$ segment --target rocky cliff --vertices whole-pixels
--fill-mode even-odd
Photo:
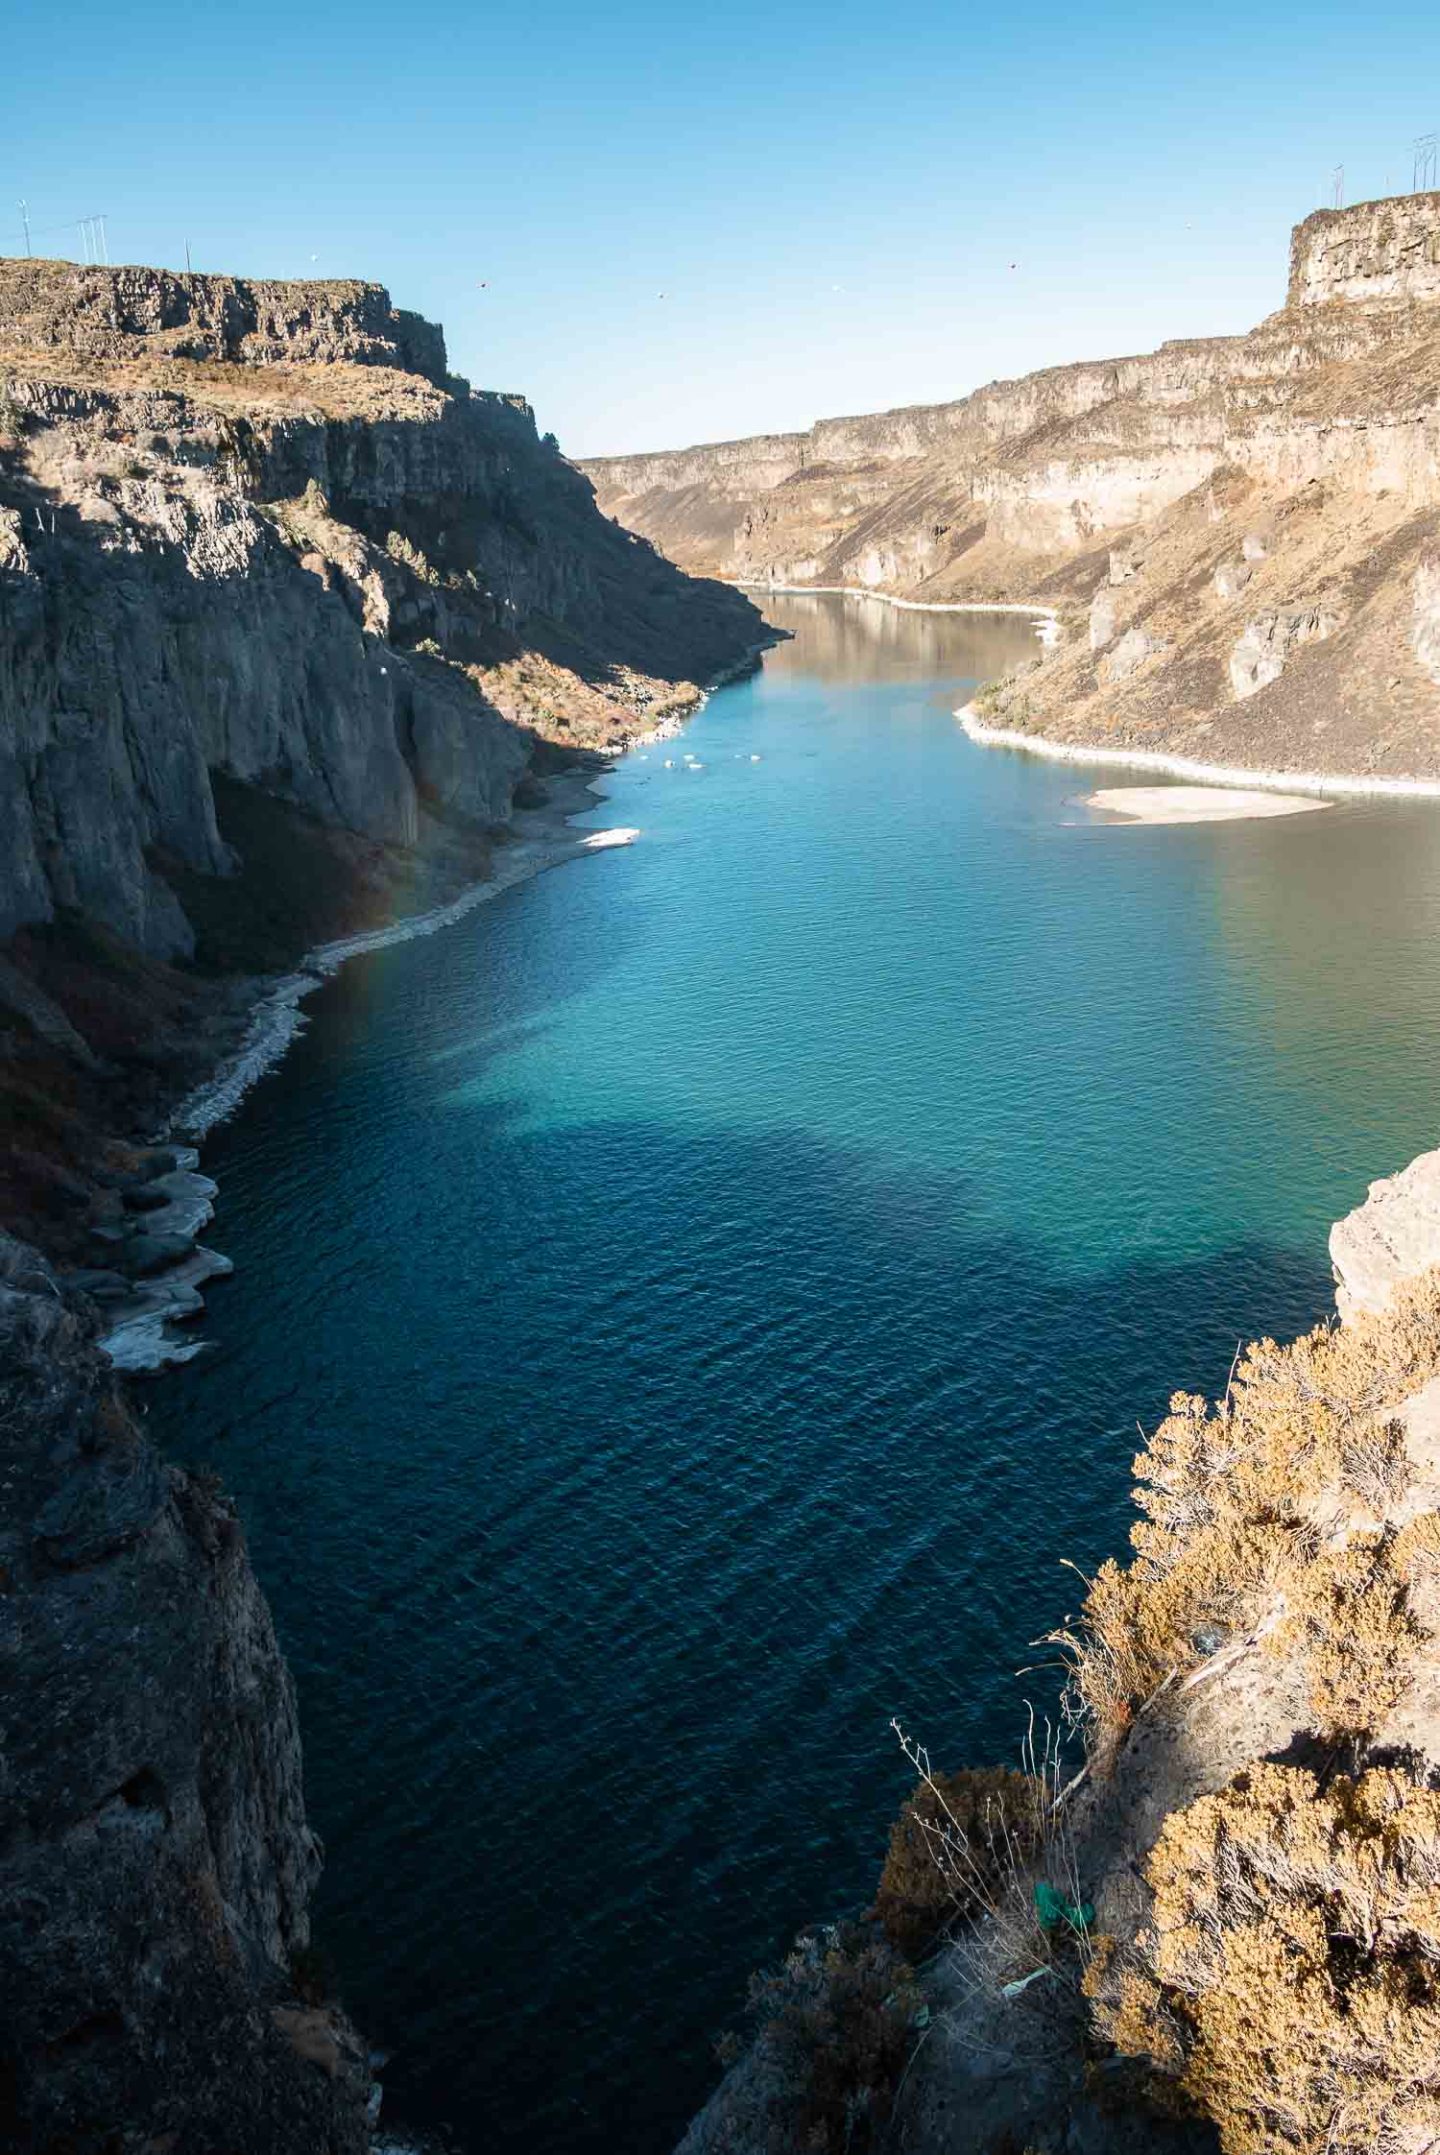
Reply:
[[[1006,731],[1234,766],[1393,778],[1440,778],[1440,269],[1440,195],[1420,195],[1312,216],[1293,235],[1288,304],[1247,336],[1173,343],[1150,355],[1051,369],[950,403],[820,423],[808,433],[586,464],[602,507],[689,567],[753,583],[849,584],[926,602],[1031,601],[1055,608],[1063,634],[1044,662],[985,714]]]
[[[363,2048],[338,2011],[318,2005],[306,1970],[307,1902],[321,1856],[305,1818],[293,1690],[231,1506],[209,1482],[161,1461],[144,1441],[94,1340],[95,1319],[33,1251],[0,1234],[0,1449],[6,1498],[0,1529],[0,1743],[4,1797],[0,1866],[0,2137],[7,2147],[90,2155],[122,2148],[345,2155],[367,2147],[371,2080]]]
[[[481,831],[502,824],[538,732],[608,745],[687,697],[759,632],[747,601],[682,576],[596,514],[589,488],[514,398],[476,395],[446,374],[440,331],[394,311],[378,286],[245,286],[233,280],[0,262],[0,935],[77,910],[155,956],[189,955],[194,937],[160,854],[203,876],[228,877],[239,865],[217,822],[213,772],[286,802],[317,822],[406,849],[425,842],[435,819]]]
[[[144,1147],[159,1114],[239,1038],[262,980],[311,945],[436,905],[493,872],[519,824],[542,817],[557,774],[682,712],[764,634],[741,594],[695,581],[597,513],[591,489],[515,397],[476,393],[447,371],[442,334],[363,283],[275,284],[0,261],[0,1228],[0,1308],[0,1653],[0,2141],[44,2155],[357,2152],[368,2143],[373,2091],[363,2049],[313,1972],[305,1911],[320,1852],[305,1820],[293,1695],[232,1509],[210,1483],[154,1456],[99,1345],[102,1306],[153,1321],[193,1311],[222,1258],[192,1246],[216,1194],[190,1154]]]

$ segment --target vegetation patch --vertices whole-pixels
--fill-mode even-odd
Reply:
[[[1408,1520],[1403,1501],[1414,1477],[1398,1409],[1440,1370],[1440,1270],[1423,1275],[1398,1293],[1391,1311],[1361,1315],[1343,1328],[1323,1324],[1287,1347],[1267,1339],[1248,1347],[1216,1404],[1181,1392],[1135,1465],[1141,1519],[1131,1531],[1137,1559],[1128,1567],[1105,1563],[1088,1590],[1082,1628],[1059,1636],[1074,1654],[1077,1693],[1100,1765],[1113,1757],[1136,1712],[1171,1681],[1253,1646],[1302,1659],[1318,1733],[1334,1737],[1371,1732],[1406,1687],[1422,1627],[1410,1605],[1415,1563],[1433,1532],[1433,1511]]]
[[[848,1923],[803,1934],[780,1967],[751,1978],[749,2005],[755,2028],[755,2063],[774,2090],[767,2105],[767,2147],[777,2155],[863,2155],[882,2147],[896,2092],[923,2008],[909,1967],[896,1955],[879,1925]]]
[[[895,1947],[912,1961],[927,1955],[960,1922],[993,1910],[1043,1846],[1047,1789],[1040,1777],[1007,1768],[970,1769],[921,1780],[893,1826],[873,1910]]]
[[[1314,1773],[1262,1764],[1168,1818],[1146,1868],[1154,1896],[1153,1921],[1131,1948],[1098,1953],[1086,1981],[1099,2029],[1125,2054],[1146,2058],[1218,2126],[1225,2155],[1269,2155],[1280,2148],[1306,2155],[1412,2155],[1440,2137],[1440,1795],[1396,1771],[1378,1770],[1322,1785]]]

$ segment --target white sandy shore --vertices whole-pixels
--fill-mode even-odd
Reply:
[[[925,602],[904,599],[869,587],[839,585],[821,586],[742,580],[736,580],[735,588],[785,595],[819,594],[860,596],[900,610],[945,613],[1021,614],[1043,622],[1053,631],[1058,631],[1058,616],[1055,608],[1038,602]]]
[[[518,813],[512,822],[513,840],[497,849],[490,877],[464,890],[449,904],[311,950],[297,971],[276,981],[256,1005],[239,1048],[173,1111],[159,1134],[163,1139],[176,1131],[200,1138],[234,1113],[249,1088],[280,1061],[307,1021],[299,1005],[349,958],[371,953],[447,927],[507,889],[561,862],[632,842],[640,831],[623,827],[580,832],[570,827],[573,818],[594,808],[603,797],[593,779],[575,771],[551,781],[551,797],[543,809]]]
[[[1098,747],[1055,741],[1013,729],[991,727],[981,720],[972,704],[955,711],[970,738],[980,745],[1011,747],[1050,760],[1146,770],[1195,781],[1206,786],[1246,788],[1268,792],[1316,795],[1327,798],[1362,797],[1440,799],[1440,780],[1394,777],[1278,771],[1225,766],[1160,752]]]
[[[1323,799],[1309,796],[1232,788],[1180,785],[1160,787],[1104,788],[1082,798],[1083,805],[1098,808],[1136,824],[1186,824],[1273,817],[1320,811],[1333,804]]]

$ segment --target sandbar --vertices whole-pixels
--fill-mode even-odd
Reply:
[[[1283,816],[1326,808],[1332,804],[1319,798],[1277,792],[1234,788],[1181,785],[1177,786],[1105,788],[1084,797],[1084,805],[1106,811],[1130,821],[1157,824],[1213,822],[1262,817]]]

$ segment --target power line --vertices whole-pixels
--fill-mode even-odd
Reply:
[[[85,262],[108,265],[109,261],[105,214],[97,214],[44,227],[34,227],[31,222],[27,202],[22,200],[18,205],[22,223],[22,236],[26,255],[33,258],[33,238],[64,232],[80,232]],[[8,241],[17,235],[10,234],[4,236]]]

